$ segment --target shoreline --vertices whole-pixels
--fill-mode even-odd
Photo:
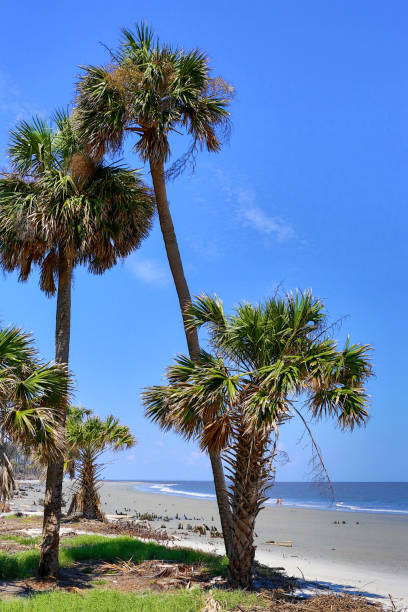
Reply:
[[[190,499],[199,499],[203,501],[216,501],[215,494],[200,493],[177,490],[171,490],[171,484],[160,481],[104,480],[105,483],[122,483],[132,485],[140,492],[144,493],[162,495],[170,497],[180,497]],[[338,501],[324,506],[305,502],[285,501],[281,505],[287,508],[297,508],[314,510],[335,512],[373,514],[382,514],[392,516],[396,515],[408,517],[408,510],[376,508],[366,508],[348,505]],[[276,504],[276,498],[270,498],[264,503],[265,507],[274,507]],[[140,487],[146,487],[149,485],[153,485],[149,488],[144,489]]]
[[[265,507],[258,516],[255,529],[256,560],[272,567],[284,567],[288,574],[300,579],[303,591],[316,590],[332,590],[364,595],[388,605],[390,593],[398,606],[408,606],[408,517],[404,515],[341,511],[270,505]],[[210,531],[212,527],[220,531],[220,522],[216,502],[210,499],[192,498],[155,492],[142,492],[134,486],[141,481],[102,481],[100,490],[102,510],[109,515],[124,513],[123,518],[135,516],[149,521],[152,528],[159,529],[165,527],[168,533],[176,539],[175,545],[183,545],[224,554],[223,539],[210,537]],[[45,485],[30,483],[22,484],[25,489],[23,497],[15,498],[10,505],[13,511],[41,510],[38,504],[32,505]],[[64,481],[64,498],[68,508],[70,500],[70,481]],[[208,528],[205,536],[194,532],[194,527],[205,524]],[[279,542],[290,541],[293,546],[285,547],[273,545],[271,541]]]

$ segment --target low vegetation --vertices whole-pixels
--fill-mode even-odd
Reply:
[[[75,562],[97,560],[111,561],[116,559],[131,560],[135,563],[152,559],[176,561],[188,564],[200,564],[213,574],[221,574],[225,573],[227,562],[225,558],[200,551],[186,548],[170,548],[151,542],[145,542],[126,536],[113,538],[97,535],[83,535],[63,540],[60,548],[59,561],[61,567],[71,567]],[[40,551],[34,547],[38,544],[38,538],[21,538],[21,540],[29,541],[29,545],[33,543],[33,548],[15,553],[0,552],[0,579],[11,579],[22,578],[35,575],[39,559]],[[18,536],[11,536],[14,540],[18,542]]]
[[[145,593],[138,595],[108,590],[95,590],[82,593],[51,592],[40,594],[24,600],[20,599],[2,603],[1,612],[48,612],[53,609],[62,612],[110,612],[128,612],[132,611],[149,612],[197,612],[203,610],[209,596],[198,589],[187,589],[169,593]],[[252,610],[258,599],[255,594],[234,592],[225,592],[221,593],[212,593],[211,597],[220,604],[221,608],[213,607],[214,610],[232,610],[239,605],[241,610]]]
[[[1,608],[1,612],[47,612],[54,610],[61,612],[122,612],[197,612],[323,612],[379,612],[383,610],[381,606],[368,603],[361,599],[348,596],[322,595],[303,601],[272,600],[260,594],[241,591],[203,591],[198,588],[162,593],[145,592],[141,594],[125,593],[113,590],[95,589],[82,592],[69,593],[60,591],[51,591],[26,598],[15,599],[3,602]]]

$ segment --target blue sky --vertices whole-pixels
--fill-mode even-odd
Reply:
[[[406,445],[408,414],[405,394],[407,330],[406,235],[407,224],[408,92],[406,73],[408,5],[402,1],[349,0],[233,2],[208,1],[204,3],[121,0],[117,3],[72,0],[69,5],[47,1],[36,3],[5,2],[0,25],[0,168],[6,166],[7,131],[17,120],[38,113],[47,118],[55,108],[73,101],[75,76],[81,64],[106,62],[107,54],[100,42],[114,48],[121,29],[143,19],[153,27],[163,40],[189,48],[198,46],[208,52],[215,74],[223,75],[237,90],[231,110],[233,126],[230,143],[217,155],[200,154],[194,175],[188,172],[169,186],[169,198],[191,292],[216,292],[230,308],[241,299],[256,301],[270,295],[281,281],[285,289],[310,288],[324,299],[332,320],[346,315],[339,337],[350,334],[353,341],[372,344],[376,378],[371,381],[372,418],[364,430],[344,435],[327,422],[314,427],[333,480],[407,480],[408,460]],[[131,426],[140,443],[133,450],[109,458],[106,477],[133,479],[210,479],[208,459],[195,447],[170,434],[165,435],[144,419],[139,397],[142,387],[163,382],[163,372],[175,353],[186,351],[176,296],[170,278],[157,221],[151,235],[139,251],[100,278],[79,269],[75,272],[72,310],[71,365],[76,377],[76,400],[103,415],[112,412]],[[0,321],[15,324],[33,333],[45,359],[53,358],[55,302],[40,293],[37,276],[21,285],[13,274],[0,277]],[[280,441],[292,460],[276,474],[279,480],[307,480],[310,450],[297,442],[303,429],[294,421],[283,429]],[[124,160],[134,167],[142,166],[137,158],[129,153]],[[183,151],[181,142],[174,143],[175,156]]]

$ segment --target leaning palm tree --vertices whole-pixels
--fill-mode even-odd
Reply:
[[[30,337],[17,328],[5,328],[0,330],[0,499],[2,505],[13,496],[15,485],[13,469],[7,454],[7,446],[11,443],[27,451],[35,449],[36,454],[45,462],[50,456],[54,458],[61,450],[62,439],[58,425],[58,411],[61,400],[68,396],[70,384],[66,369],[62,365],[42,364],[38,359]]]
[[[190,357],[194,359],[200,350],[197,332],[186,324],[185,309],[192,302],[184,271],[167,197],[165,163],[169,160],[171,152],[169,137],[174,133],[185,133],[191,138],[191,145],[185,157],[174,164],[168,172],[178,173],[187,159],[194,158],[197,148],[205,148],[211,152],[219,151],[222,138],[229,130],[229,113],[227,109],[233,91],[222,78],[212,78],[207,56],[199,50],[188,51],[158,43],[149,27],[140,24],[134,33],[124,28],[120,47],[107,66],[86,66],[79,82],[75,115],[87,150],[94,159],[98,159],[107,151],[114,153],[121,149],[127,135],[137,136],[133,149],[150,168],[160,224],[169,264],[179,300]],[[230,527],[230,512],[221,460],[216,452],[211,451],[210,456],[223,531],[228,546]]]
[[[86,156],[80,146],[70,117],[65,112],[58,112],[55,117],[55,129],[38,117],[29,122],[21,122],[11,131],[9,153],[12,172],[2,175],[0,182],[0,265],[7,271],[18,270],[20,281],[28,280],[33,264],[40,268],[40,288],[49,296],[57,293],[55,340],[55,362],[65,364],[69,361],[72,270],[79,265],[86,265],[91,273],[100,274],[138,247],[149,232],[154,211],[154,205],[150,192],[135,171],[116,165],[105,164],[101,158],[96,164]],[[58,551],[63,469],[63,456],[57,461],[50,462],[47,471],[42,547],[39,572],[42,577],[58,574]],[[61,427],[65,426],[66,404],[62,402],[60,412]]]
[[[364,385],[371,373],[368,345],[351,345],[348,340],[340,351],[326,328],[326,316],[323,303],[307,292],[302,294],[288,295],[285,299],[275,298],[256,306],[245,303],[238,306],[233,315],[227,316],[219,298],[200,296],[188,310],[189,324],[196,329],[206,326],[213,355],[202,351],[195,361],[181,355],[167,371],[168,385],[152,387],[143,394],[147,416],[165,429],[174,428],[187,438],[198,438],[202,448],[223,451],[229,467],[229,493],[232,511],[233,536],[231,550],[227,551],[229,559],[229,578],[232,587],[252,588],[255,549],[254,544],[255,519],[263,504],[270,479],[276,436],[282,423],[298,415],[308,427],[303,412],[308,411],[315,420],[331,416],[342,429],[352,429],[365,423],[368,416],[367,408],[368,400]]]
[[[132,447],[137,442],[128,427],[120,424],[119,420],[110,415],[104,420],[97,416],[91,416],[89,412],[81,408],[73,407],[68,410],[67,427],[67,446],[68,454],[66,462],[66,467],[72,478],[77,470],[78,474],[76,481],[74,494],[69,513],[76,510],[85,518],[89,519],[104,520],[104,516],[101,508],[98,482],[104,466],[97,463],[100,457],[106,450],[117,451]]]

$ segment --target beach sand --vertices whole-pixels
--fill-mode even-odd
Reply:
[[[330,511],[287,507],[283,506],[268,506],[259,513],[256,525],[256,559],[272,567],[284,567],[288,574],[304,580],[303,587],[306,592],[315,587],[309,582],[316,582],[318,587],[353,593],[360,593],[386,603],[390,593],[398,605],[408,606],[408,516],[364,513],[360,512]],[[202,536],[187,529],[188,525],[206,525],[221,530],[216,501],[142,492],[135,488],[136,483],[122,482],[104,482],[101,486],[102,509],[107,514],[125,513],[129,515],[151,513],[160,516],[150,524],[158,529],[164,524],[169,534],[177,538],[177,543],[222,553],[224,549],[222,539]],[[14,500],[11,508],[24,511],[41,509],[32,503],[41,497],[42,485],[23,485],[25,495]],[[292,541],[292,547],[284,547],[267,544],[271,541]],[[64,482],[64,496],[69,505],[69,482]]]

